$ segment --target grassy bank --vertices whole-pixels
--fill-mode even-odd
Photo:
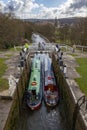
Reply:
[[[2,78],[2,77],[4,74],[7,68],[7,65],[5,63],[6,58],[0,58],[0,91],[4,90],[8,88],[8,81],[7,80]]]
[[[80,87],[80,88],[86,95],[87,97],[87,58],[78,58],[77,61],[80,67],[76,68],[77,72],[81,75],[81,78],[76,79],[76,81]]]
[[[73,53],[68,54],[70,55],[76,57],[74,56],[78,56],[80,55]]]

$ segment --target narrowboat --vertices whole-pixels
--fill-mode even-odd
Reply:
[[[51,58],[47,55],[46,57],[45,55],[45,59],[44,66],[45,66],[44,71],[44,78],[45,76],[44,85],[44,91],[43,89],[44,95],[44,99],[47,106],[49,106],[53,107],[57,105],[59,99],[58,88],[56,84],[55,77],[53,71],[52,63]]]
[[[33,110],[40,108],[42,99],[42,93],[41,82],[40,84],[41,80],[40,82],[41,78],[41,64],[40,59],[39,59],[35,57],[34,58],[32,63],[31,72],[30,79],[28,87],[28,92],[27,96],[28,94],[27,99],[27,104],[30,109]]]

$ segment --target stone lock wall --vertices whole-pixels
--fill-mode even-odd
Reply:
[[[69,79],[66,79],[61,71],[57,60],[56,59],[55,55],[52,55],[53,66],[56,80],[57,84],[59,89],[60,101],[63,105],[64,109],[63,112],[64,110],[66,120],[67,128],[69,130],[87,130],[87,126],[86,128],[84,121],[80,112],[80,110],[76,112],[75,109],[76,105],[75,103],[75,99],[74,99],[69,85],[67,81]]]
[[[30,69],[31,63],[30,58],[28,55],[24,68],[22,68],[19,80],[16,87],[16,90],[15,90],[13,99],[11,101],[12,103],[8,117],[8,118],[5,125],[4,130],[16,130],[17,129],[20,115],[21,109],[22,98],[25,90],[28,84],[29,79]]]
[[[55,58],[54,56],[51,58],[55,59],[53,61],[53,65],[56,81],[59,89],[60,103],[61,101],[64,107],[64,111],[65,115],[67,118],[68,129],[70,130],[70,128],[72,124],[72,116],[74,107],[74,103],[73,102],[71,103],[72,100],[70,94],[69,90],[67,88],[67,84],[63,76],[63,74],[62,74],[58,65],[58,63]]]

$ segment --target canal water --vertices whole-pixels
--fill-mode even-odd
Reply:
[[[33,32],[32,38],[33,44],[35,42],[37,45],[40,41],[40,43],[45,42],[47,41],[40,36],[41,35],[35,34]]]
[[[60,102],[58,105],[59,106],[57,106],[54,108],[47,108],[47,107],[44,102],[43,100],[42,105],[40,109],[38,110],[33,111],[28,108],[27,107],[25,103],[25,101],[23,101],[22,109],[20,118],[20,122],[19,125],[18,130],[67,130],[66,127],[66,122],[65,117],[63,112],[63,108]]]

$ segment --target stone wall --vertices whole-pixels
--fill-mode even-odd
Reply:
[[[87,127],[84,121],[83,116],[85,115],[82,115],[80,110],[76,104],[76,100],[72,91],[71,88],[68,83],[69,83],[68,79],[64,77],[64,76],[61,70],[60,69],[58,62],[58,61],[55,56],[54,54],[52,57],[54,71],[57,84],[59,88],[60,100],[60,101],[63,105],[64,107],[64,111],[66,119],[68,130],[87,130]],[[75,87],[74,85],[73,87]]]
[[[3,130],[16,130],[17,128],[17,127],[19,120],[21,109],[22,98],[25,90],[28,84],[30,71],[30,67],[31,63],[29,55],[28,55],[27,59],[25,63],[24,67],[21,68],[21,72],[19,80],[17,84],[16,85],[16,89],[14,93],[14,97],[12,99],[12,104],[10,108],[10,112],[9,112],[7,120]]]

